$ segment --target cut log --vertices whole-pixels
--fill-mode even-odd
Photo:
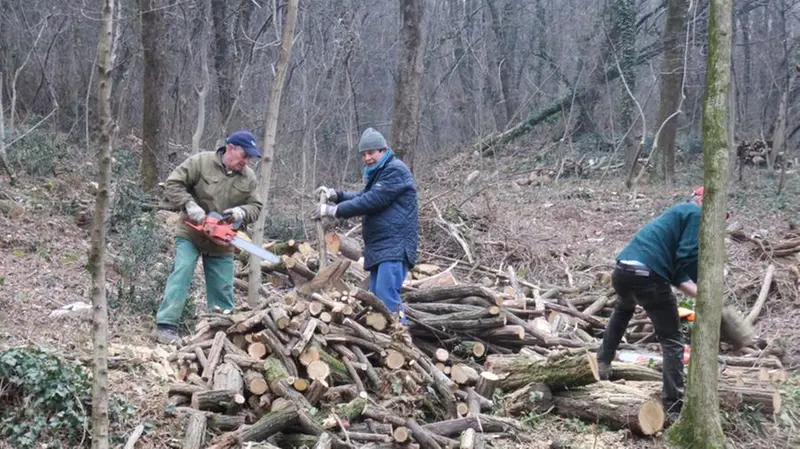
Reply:
[[[326,244],[328,252],[335,255],[340,254],[353,261],[358,261],[362,256],[362,252],[360,244],[355,240],[349,237],[333,232],[328,232],[325,236]]]
[[[246,385],[249,392],[255,395],[262,395],[268,391],[268,386],[266,380],[263,375],[259,372],[253,370],[249,370],[244,373],[244,381]]]
[[[421,448],[426,449],[442,449],[433,437],[428,430],[419,425],[414,419],[410,418],[407,421],[407,428],[410,430],[415,441],[419,443]]]
[[[471,356],[477,358],[483,357],[486,353],[486,347],[483,343],[474,341],[463,341],[457,346],[456,351],[457,353],[466,356]]]
[[[310,384],[308,380],[303,378],[295,378],[293,382],[292,383],[292,387],[299,392],[303,392],[307,390]]]
[[[213,342],[208,355],[207,364],[202,373],[202,378],[207,381],[210,380],[221,358],[223,347],[224,349],[224,342],[227,338],[225,332],[219,330],[215,335]]]
[[[437,302],[446,300],[452,298],[462,298],[470,296],[476,296],[488,299],[492,305],[502,306],[502,298],[496,293],[485,287],[477,285],[457,285],[455,286],[447,286],[435,287],[428,289],[412,291],[404,294],[403,299],[405,302],[411,304],[421,302]]]
[[[266,356],[268,351],[266,345],[260,342],[253,342],[248,345],[247,350],[248,355],[253,358],[258,359],[262,359]]]
[[[449,357],[449,352],[444,348],[437,348],[434,353],[434,359],[439,362],[444,363],[448,361]]]
[[[497,386],[505,391],[510,391],[531,383],[544,383],[554,390],[590,384],[600,380],[596,358],[593,354],[587,352],[575,355],[567,351],[550,357],[544,360],[527,357],[520,357],[508,359],[505,366],[492,365],[486,368],[501,376]]]
[[[173,383],[168,386],[167,392],[168,396],[177,395],[181,395],[190,396],[194,393],[200,391],[204,391],[210,389],[206,386],[200,386],[192,384],[179,382],[181,383]]]
[[[325,381],[330,374],[330,368],[328,364],[322,361],[318,360],[310,363],[307,367],[307,372],[310,379],[314,380]]]
[[[662,374],[654,369],[632,363],[613,362],[612,367],[612,374],[610,380],[645,381],[660,381],[662,378]]]
[[[368,326],[377,331],[383,331],[387,328],[389,321],[386,316],[380,313],[376,312],[366,314],[365,321]]]
[[[507,395],[503,402],[505,405],[505,413],[512,416],[518,416],[527,414],[531,412],[540,413],[547,412],[553,405],[553,398],[551,390],[548,386],[539,382],[534,384],[530,384]]]
[[[215,371],[212,386],[212,390],[229,390],[234,391],[239,395],[243,394],[244,384],[242,372],[237,365],[226,362],[219,365]]]
[[[363,393],[346,404],[339,405],[334,412],[337,417],[343,421],[351,421],[362,415],[367,406],[368,402],[367,395]],[[334,428],[339,424],[333,414],[323,420],[322,424],[323,428],[328,429]]]
[[[607,381],[602,381],[594,384],[557,393],[552,397],[555,408],[555,413],[561,416],[582,419],[592,423],[600,422],[614,429],[630,428],[635,434],[649,436],[663,430],[665,414],[660,401],[647,391],[632,385],[611,383]]]
[[[206,416],[202,413],[192,413],[186,423],[185,432],[182,449],[201,449],[204,444],[207,420]]]
[[[499,376],[493,372],[487,371],[482,371],[477,381],[475,388],[476,393],[481,396],[485,398],[492,398],[494,394],[495,389],[499,380]]]
[[[288,314],[284,308],[276,305],[269,308],[270,315],[273,321],[280,330],[286,329],[289,325],[290,321]]]
[[[411,436],[408,428],[404,426],[400,426],[395,428],[392,432],[392,438],[395,442],[400,443],[405,443],[409,442]]]
[[[253,425],[236,432],[235,441],[240,444],[244,442],[253,441],[262,441],[293,424],[297,421],[299,417],[297,407],[291,403],[289,406],[278,411],[265,415],[255,423]]]
[[[197,392],[192,395],[191,406],[198,410],[204,410],[216,412],[224,412],[226,413],[237,410],[245,401],[244,397],[240,394],[233,390],[210,390],[206,391]]]
[[[461,435],[460,442],[460,449],[477,449],[477,438],[476,431],[470,428],[465,430]]]
[[[301,334],[299,341],[291,348],[291,352],[292,356],[297,357],[301,354],[310,340],[313,335],[317,325],[318,321],[314,318],[308,318],[306,325]]]
[[[473,368],[464,364],[457,364],[452,366],[450,375],[453,380],[460,385],[473,385],[477,382],[480,377],[477,371]]]
[[[471,416],[443,421],[424,425],[423,427],[426,431],[443,436],[457,436],[467,429],[471,428],[483,432],[510,432],[515,433],[524,431],[523,427],[515,420],[497,417],[489,415],[482,414],[478,416]]]
[[[390,369],[395,370],[399,369],[403,367],[405,363],[405,358],[402,353],[395,350],[387,350],[387,354],[384,360],[384,364]]]

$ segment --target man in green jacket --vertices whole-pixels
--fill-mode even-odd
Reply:
[[[151,335],[158,342],[168,344],[179,339],[178,325],[198,259],[202,256],[206,287],[207,302],[209,309],[229,310],[234,308],[233,284],[234,270],[233,249],[216,243],[186,224],[186,220],[199,224],[203,222],[208,212],[215,212],[231,215],[233,221],[255,222],[263,205],[257,191],[257,181],[254,171],[247,165],[251,160],[262,157],[255,138],[248,130],[233,132],[226,140],[226,145],[213,152],[203,152],[192,156],[172,171],[165,184],[165,196],[168,201],[182,210],[181,218],[176,234],[176,255],[172,272],[167,281],[164,296],[156,317],[156,327]]]
[[[612,284],[618,296],[614,310],[608,324],[597,356],[601,379],[608,379],[611,375],[611,363],[637,304],[641,305],[650,319],[661,344],[663,357],[663,386],[662,401],[666,411],[672,416],[681,411],[683,391],[683,345],[681,338],[677,301],[670,287],[675,286],[686,295],[695,297],[697,293],[699,238],[703,189],[698,188],[689,201],[673,206],[643,227],[617,256],[615,269],[612,274]]]

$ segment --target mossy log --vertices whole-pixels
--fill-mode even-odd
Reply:
[[[545,383],[552,389],[556,390],[590,384],[599,381],[599,375],[596,357],[592,353],[572,354],[566,352],[544,359],[540,359],[522,356],[515,358],[506,358],[504,365],[494,364],[486,368],[492,372],[499,375],[498,388],[508,392],[531,383]]]

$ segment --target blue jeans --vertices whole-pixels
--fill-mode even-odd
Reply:
[[[172,272],[168,278],[163,299],[156,316],[156,324],[178,325],[193,277],[197,261],[201,254],[189,240],[180,237],[176,239],[176,254]],[[207,305],[212,312],[217,307],[223,310],[231,310],[235,307],[233,291],[234,263],[233,256],[214,257],[203,254],[202,256],[206,287]]]
[[[400,295],[403,282],[408,272],[408,265],[402,261],[385,261],[370,269],[370,289],[387,307],[394,314],[398,314],[402,313],[399,320],[401,323],[406,324],[405,310]]]

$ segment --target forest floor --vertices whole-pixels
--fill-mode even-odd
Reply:
[[[518,154],[486,159],[467,153],[445,158],[417,176],[422,214],[421,261],[447,266],[444,257],[465,258],[463,249],[436,224],[437,211],[452,222],[458,222],[468,239],[472,256],[483,266],[505,270],[509,264],[527,280],[561,285],[594,283],[598,273],[610,271],[615,255],[641,226],[669,206],[686,198],[702,181],[702,168],[688,163],[672,187],[642,182],[635,193],[624,188],[620,173],[592,170],[579,176],[564,170],[556,181],[540,163]],[[26,345],[39,347],[91,367],[91,323],[87,315],[55,319],[50,313],[62,306],[89,299],[90,278],[86,268],[93,203],[93,167],[75,162],[36,176],[21,173],[18,185],[12,187],[4,177],[0,181],[0,351]],[[132,406],[115,430],[122,439],[139,423],[147,424],[138,447],[179,447],[182,431],[177,419],[164,415],[166,379],[138,361],[136,353],[154,349],[147,337],[171,261],[173,250],[162,213],[150,219],[134,204],[125,170],[116,170],[116,196],[112,202],[108,251],[110,318],[110,343],[112,351],[111,389]],[[762,261],[751,243],[728,240],[727,302],[747,312],[752,306],[769,263],[777,266],[772,292],[757,322],[757,335],[787,350],[782,362],[791,376],[784,389],[784,412],[770,420],[751,410],[724,417],[726,434],[736,447],[792,448],[791,438],[800,423],[800,384],[796,375],[800,362],[800,297],[789,267],[800,263],[796,255]],[[782,196],[775,196],[776,181],[762,169],[747,168],[744,181],[731,182],[729,226],[776,241],[800,223],[800,175],[790,170]],[[639,439],[627,432],[544,413],[523,419],[530,430],[529,439],[497,441],[496,447],[645,448],[666,447],[663,438]],[[271,195],[273,210],[278,211],[270,222],[276,233],[303,238],[305,222],[302,202],[290,188],[277,186]],[[202,310],[202,280],[199,272],[192,296]],[[459,280],[482,280],[475,271],[459,270]],[[557,173],[565,164],[551,164]],[[245,300],[237,291],[237,301]]]

